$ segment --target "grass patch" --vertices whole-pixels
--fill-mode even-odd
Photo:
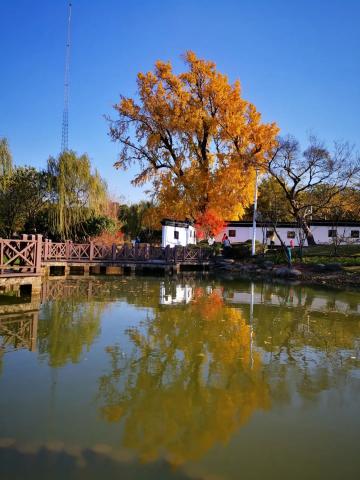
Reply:
[[[360,257],[354,257],[348,256],[344,257],[340,256],[319,256],[313,255],[311,256],[307,256],[303,257],[303,263],[308,265],[323,264],[336,263],[344,265],[360,266]],[[294,262],[298,262],[300,260],[295,257]]]
[[[329,256],[333,257],[342,257],[347,256],[356,257],[360,257],[360,244],[342,245],[337,246],[337,255],[335,256],[334,251],[334,246],[330,244],[331,245],[318,245],[314,246],[304,247],[303,252],[304,257],[308,257],[315,256],[319,257],[323,256],[324,257]],[[298,251],[298,249],[296,248],[293,250]]]

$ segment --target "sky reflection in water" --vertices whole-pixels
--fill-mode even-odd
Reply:
[[[19,313],[17,304],[0,317],[0,478],[43,478],[52,471],[52,478],[137,478],[201,479],[274,478],[337,478],[360,473],[360,462],[358,458],[360,389],[360,294],[297,287],[185,278],[181,280],[124,277],[119,279],[96,279],[72,281],[51,280],[44,285],[40,309]]]

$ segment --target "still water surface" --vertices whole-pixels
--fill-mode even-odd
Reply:
[[[31,304],[35,311],[19,313],[19,305],[9,307],[0,319],[0,480],[84,479],[159,480],[308,479],[360,479],[360,294],[319,290],[301,287],[253,284],[222,280],[137,278],[125,277],[118,279],[51,280],[44,284],[41,305]]]

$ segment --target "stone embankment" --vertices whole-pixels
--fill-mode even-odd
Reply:
[[[333,287],[338,288],[360,288],[360,270],[353,271],[343,268],[339,263],[320,264],[311,266],[302,264],[293,265],[290,269],[287,265],[277,265],[270,261],[244,262],[218,257],[214,264],[214,271],[225,274],[234,278],[241,278],[250,280],[283,281],[293,282],[311,285],[316,285]]]

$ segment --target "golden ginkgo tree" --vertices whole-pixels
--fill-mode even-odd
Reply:
[[[227,76],[219,72],[213,62],[201,59],[189,50],[184,56],[186,71],[179,74],[174,73],[171,62],[156,61],[154,71],[137,74],[137,99],[122,96],[115,107],[119,117],[110,121],[110,137],[120,143],[120,154],[115,166],[124,169],[135,163],[138,168],[138,173],[132,182],[137,186],[151,181],[156,202],[163,215],[181,218],[187,217],[195,220],[209,210],[220,218],[232,218],[241,215],[252,199],[255,169],[262,166],[275,145],[278,128],[275,123],[262,123],[260,114],[253,104],[243,99],[239,81],[230,84]]]

